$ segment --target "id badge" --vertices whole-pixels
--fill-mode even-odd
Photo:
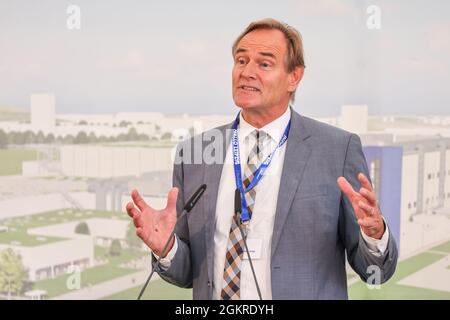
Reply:
[[[248,238],[247,240],[247,244],[252,260],[261,259],[262,251],[262,239],[260,238]],[[248,258],[247,252],[245,252],[244,251],[243,258],[245,260],[249,259]],[[245,251],[245,247],[244,250]]]

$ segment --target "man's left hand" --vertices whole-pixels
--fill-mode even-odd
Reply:
[[[369,180],[360,172],[357,177],[361,184],[360,192],[356,192],[345,177],[339,177],[337,181],[340,189],[344,193],[351,203],[353,208],[359,225],[360,225],[363,232],[370,237],[377,239],[381,239],[385,231],[384,223],[375,193]]]

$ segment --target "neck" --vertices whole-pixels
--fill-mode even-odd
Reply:
[[[274,110],[268,109],[270,110],[258,110],[257,108],[243,109],[242,114],[244,120],[254,127],[259,129],[280,117],[280,116],[284,114],[289,106],[282,108],[277,108]]]

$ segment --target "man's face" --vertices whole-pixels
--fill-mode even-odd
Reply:
[[[233,88],[233,98],[236,105],[244,109],[258,109],[262,111],[269,108],[284,107],[288,105],[290,96],[290,92],[294,91],[298,83],[294,79],[292,73],[288,73],[286,68],[287,46],[287,42],[284,35],[281,31],[274,29],[257,29],[247,34],[241,39],[236,48],[234,55],[234,65],[232,74]]]

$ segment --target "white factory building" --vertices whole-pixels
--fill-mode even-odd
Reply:
[[[94,246],[92,237],[81,237],[76,239],[63,240],[51,243],[33,246],[7,245],[0,244],[0,250],[11,248],[17,253],[21,255],[23,264],[26,267],[30,281],[36,281],[44,279],[51,278],[61,275],[66,274],[70,266],[77,266],[82,270],[92,266],[94,261]]]
[[[139,176],[143,173],[148,172],[168,171],[172,170],[175,148],[171,147],[164,148],[128,147],[76,145],[61,147],[60,152],[61,171],[64,175],[71,176],[95,178],[104,178],[128,176]]]
[[[402,212],[405,219],[417,213],[430,213],[437,208],[439,208],[450,202],[450,139],[446,138],[437,138],[418,141],[402,142],[403,150],[403,158],[402,165],[403,169],[402,182]]]
[[[398,142],[393,142],[394,135],[365,134],[361,136],[372,181],[381,205],[385,207],[385,213],[389,216],[391,229],[400,245],[400,254],[405,255],[448,238],[450,231],[450,225],[448,220],[450,216],[450,138],[435,136],[437,137],[420,138],[408,136],[397,137]]]

